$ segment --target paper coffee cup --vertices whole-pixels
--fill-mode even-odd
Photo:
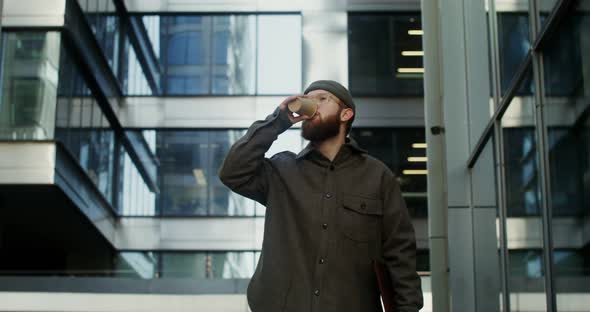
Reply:
[[[288,104],[288,108],[291,112],[296,113],[299,115],[305,115],[311,118],[317,112],[318,106],[316,100],[308,98],[299,97]]]

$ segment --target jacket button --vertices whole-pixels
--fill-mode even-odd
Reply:
[[[322,226],[322,227],[325,231],[328,227],[328,224],[327,223],[323,223]]]
[[[316,296],[319,296],[320,295],[320,291],[316,289],[314,292],[315,297]]]
[[[333,172],[335,168],[332,164],[330,167],[331,172],[332,170]]]
[[[325,198],[329,199],[332,198],[332,194],[328,192],[328,193],[325,194]]]
[[[361,205],[361,209],[364,209],[362,210],[366,209],[366,203],[363,202]]]
[[[324,264],[325,262],[325,261],[322,257],[319,261],[319,264]]]

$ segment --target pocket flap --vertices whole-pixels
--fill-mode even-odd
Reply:
[[[345,194],[342,198],[343,198],[343,205],[344,207],[355,211],[361,214],[374,215],[382,215],[382,201],[379,199],[375,199],[358,196]]]

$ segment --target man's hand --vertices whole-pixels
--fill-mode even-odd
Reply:
[[[299,97],[305,97],[305,95],[293,95],[288,97],[280,104],[280,108],[282,111],[286,111],[291,122],[294,124],[303,120],[310,119],[314,116],[299,115],[301,116],[295,117],[291,111],[289,111],[287,105]]]

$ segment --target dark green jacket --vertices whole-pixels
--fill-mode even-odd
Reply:
[[[221,181],[235,192],[257,201],[266,207],[264,235],[260,260],[247,290],[248,302],[253,312],[277,312],[281,311],[304,312],[366,312],[381,311],[378,284],[372,268],[372,258],[384,261],[393,281],[396,294],[394,301],[399,312],[418,311],[423,303],[420,279],[416,272],[415,257],[416,249],[414,229],[400,192],[399,185],[391,171],[380,161],[370,156],[348,137],[332,163],[309,145],[297,155],[291,152],[281,152],[268,159],[263,156],[280,134],[292,126],[286,112],[278,108],[263,121],[256,121],[242,138],[235,143],[227,154],[219,174]]]

